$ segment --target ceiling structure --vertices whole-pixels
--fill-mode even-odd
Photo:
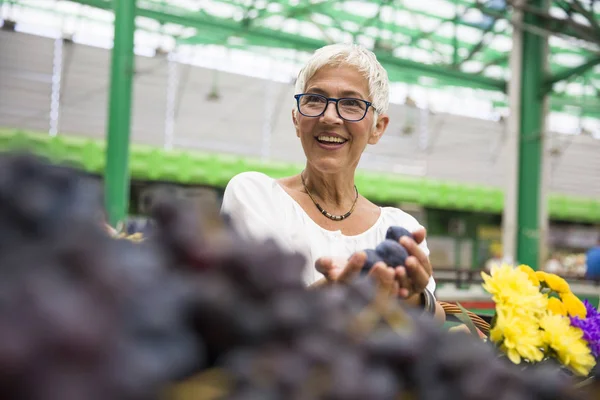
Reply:
[[[506,110],[506,82],[510,77],[509,60],[513,27],[511,17],[515,10],[525,10],[539,15],[543,27],[520,26],[533,33],[549,37],[549,70],[546,87],[550,94],[549,108],[552,114],[564,117],[568,123],[600,130],[600,0],[552,0],[549,10],[544,11],[532,8],[525,1],[509,0],[262,0],[137,0],[138,12],[138,36],[145,34],[168,39],[157,41],[156,49],[167,52],[177,49],[225,47],[238,53],[257,54],[297,65],[312,51],[328,43],[355,41],[373,49],[388,72],[391,81],[431,93],[449,91],[468,90],[470,95],[486,100],[494,109]],[[64,31],[76,35],[85,28],[111,41],[112,0],[0,0],[4,19],[43,24],[43,15],[60,19]]]

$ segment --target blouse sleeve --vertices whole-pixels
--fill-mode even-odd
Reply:
[[[238,175],[231,179],[226,188],[223,196],[221,208],[221,213],[231,218],[233,225],[240,235],[249,239],[255,239],[260,240],[268,238],[275,238],[276,232],[274,227],[276,226],[272,220],[269,210],[273,209],[272,189],[269,185],[266,178],[263,174],[252,172],[246,172]]]

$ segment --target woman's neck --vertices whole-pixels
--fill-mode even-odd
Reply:
[[[302,173],[306,187],[312,196],[318,202],[323,206],[327,205],[335,207],[345,208],[349,207],[354,203],[356,196],[354,177],[354,171],[345,171],[341,173],[326,174],[316,170],[307,165],[306,169]]]

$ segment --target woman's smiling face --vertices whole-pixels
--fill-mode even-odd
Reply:
[[[365,116],[362,120],[355,122],[346,121],[339,116],[336,110],[335,103],[331,102],[323,115],[316,117],[307,117],[299,113],[297,108],[293,114],[293,120],[297,135],[300,139],[308,162],[321,171],[327,173],[333,173],[340,170],[356,167],[367,144],[376,144],[387,126],[389,119],[386,115],[376,116],[373,107],[369,107]],[[304,93],[317,94],[334,98],[355,98],[370,101],[368,80],[356,68],[343,64],[339,66],[326,66],[318,70],[307,82]],[[376,117],[378,122],[373,123]]]

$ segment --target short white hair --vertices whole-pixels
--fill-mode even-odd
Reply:
[[[331,44],[323,47],[315,51],[301,70],[296,81],[295,89],[295,93],[299,94],[304,92],[308,81],[315,75],[317,71],[326,66],[350,65],[356,68],[364,75],[368,82],[370,99],[375,109],[379,114],[386,114],[389,106],[389,81],[387,72],[379,62],[374,53],[360,45],[354,44]]]

